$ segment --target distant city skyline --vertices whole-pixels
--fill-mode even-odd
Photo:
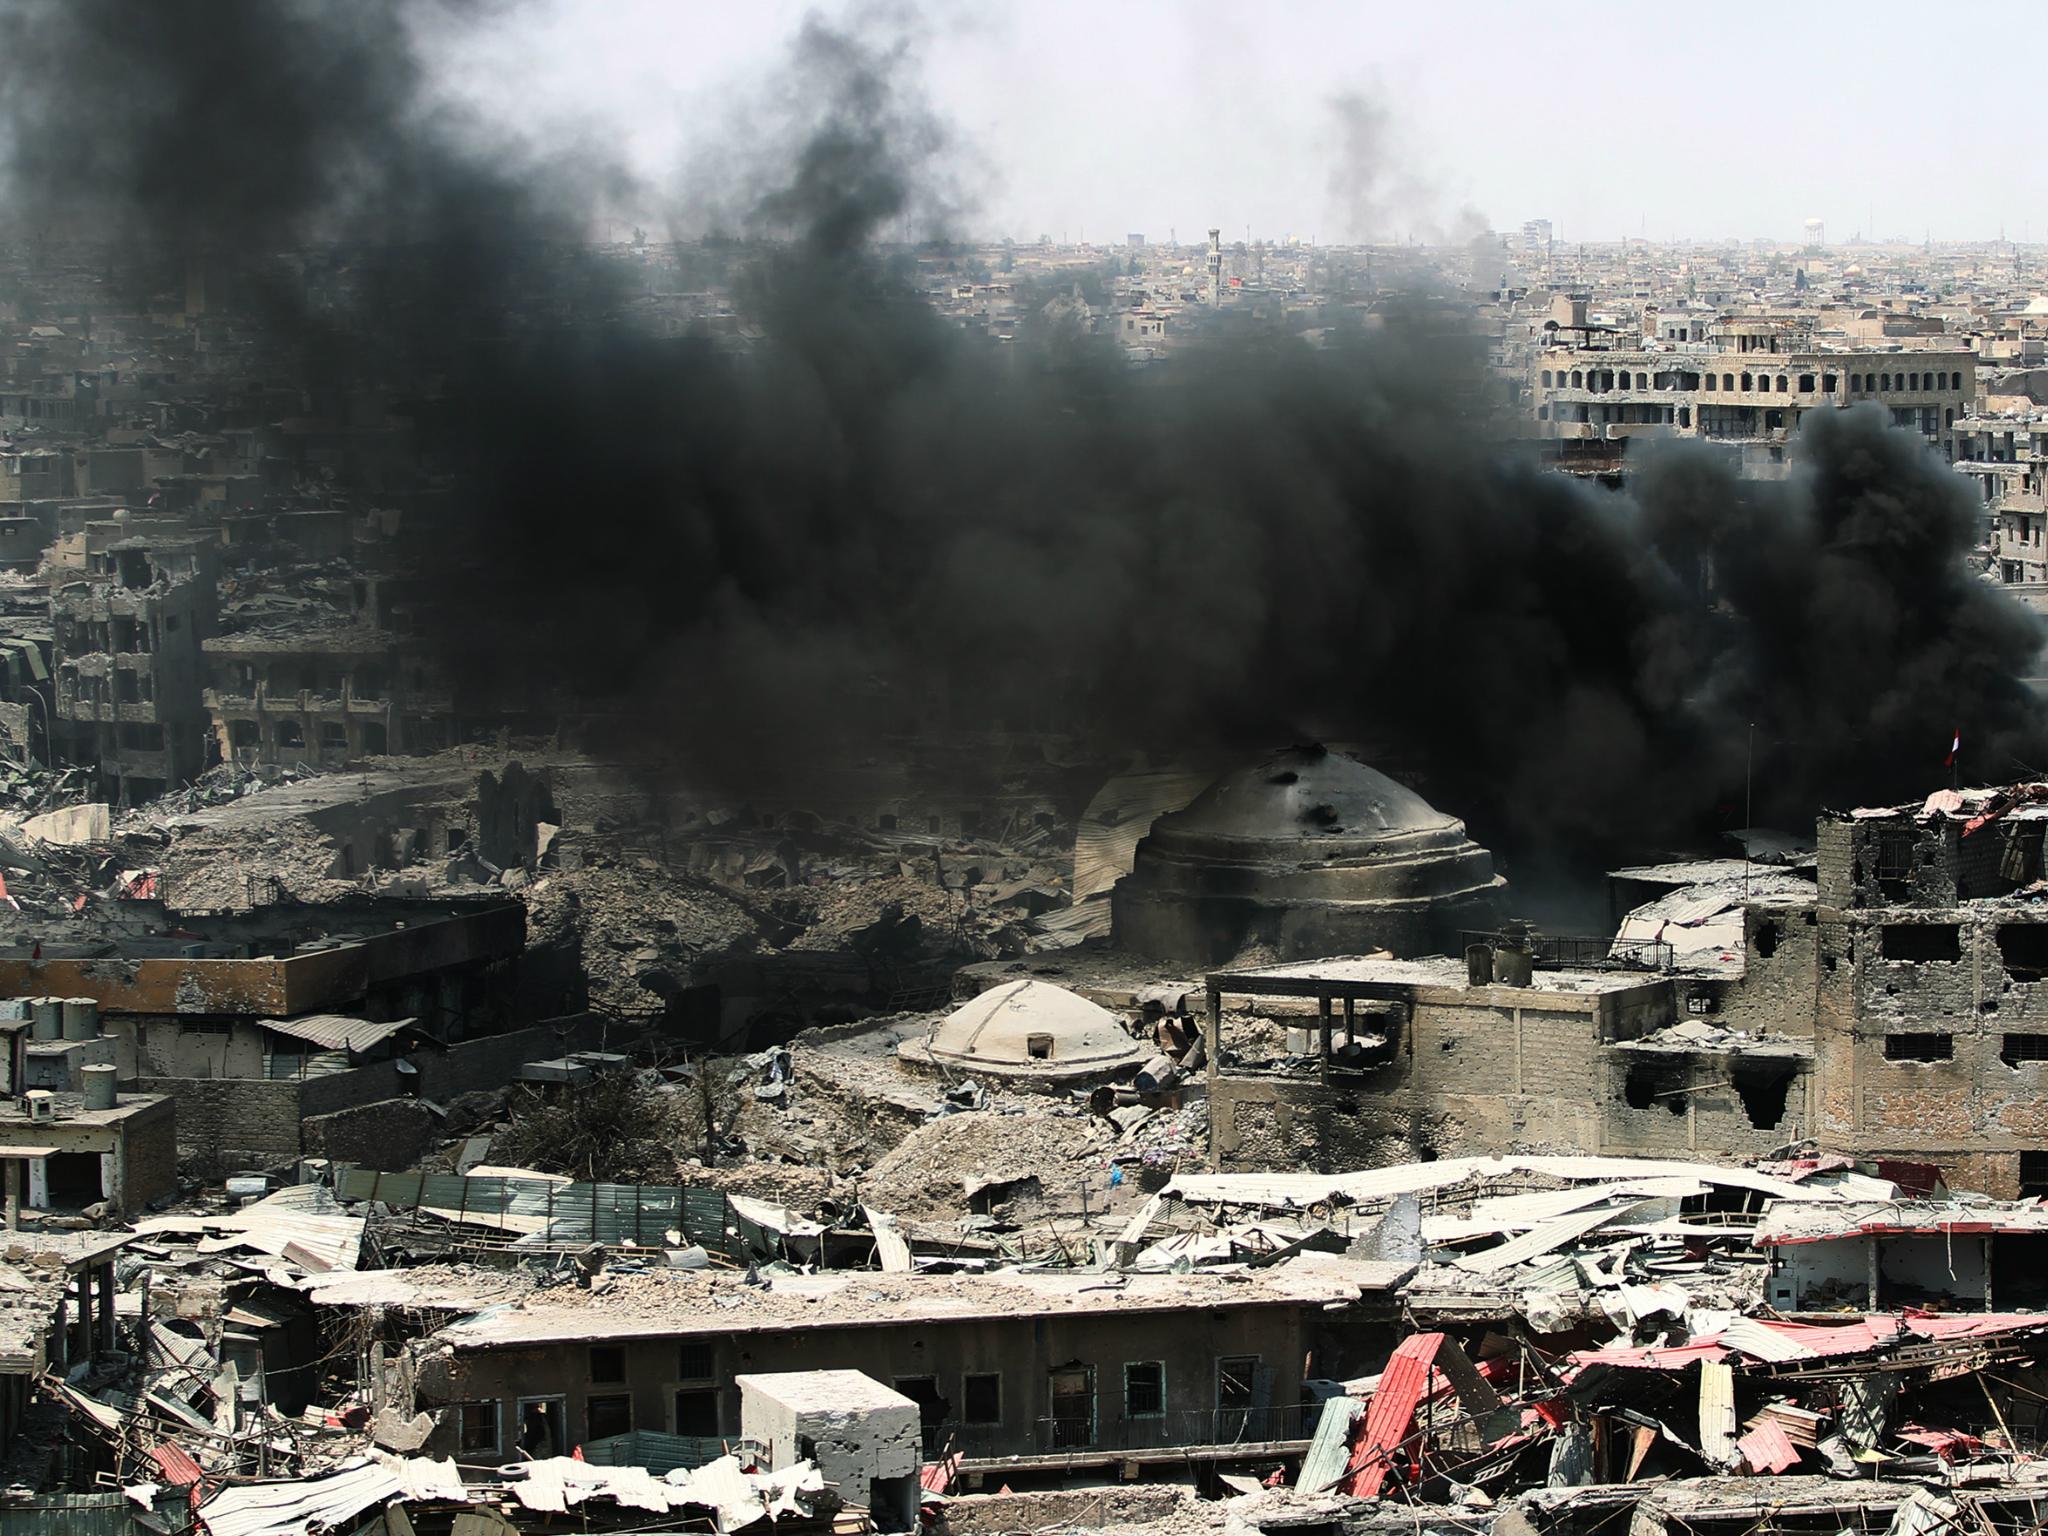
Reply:
[[[2048,196],[2048,167],[2019,154],[1992,175],[1963,174],[1964,126],[1992,106],[1957,99],[1962,73],[1928,45],[1926,14],[1886,0],[1847,9],[1734,1],[1717,9],[1711,33],[1683,9],[1592,7],[1564,25],[1551,12],[1483,0],[1394,8],[1307,0],[1265,13],[1203,0],[1128,0],[1109,11],[1067,0],[1000,11],[935,6],[914,23],[903,8],[859,7],[865,35],[910,37],[916,77],[955,135],[949,163],[969,195],[955,230],[963,236],[1119,244],[1129,232],[1195,244],[1213,224],[1230,237],[1346,243],[1465,237],[1483,227],[1513,234],[1527,219],[1549,218],[1560,242],[1801,240],[1807,219],[1822,220],[1830,242],[2032,240],[2032,210]],[[808,13],[845,25],[853,7],[769,0],[741,8],[648,0],[540,0],[440,58],[458,93],[543,140],[579,131],[612,145],[651,182],[730,135],[737,104],[760,92]],[[2038,10],[2022,3],[1968,3],[1943,9],[1941,34],[1998,56],[2038,31]]]

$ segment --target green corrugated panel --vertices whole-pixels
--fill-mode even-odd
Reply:
[[[685,1187],[579,1183],[557,1184],[539,1180],[387,1173],[345,1166],[335,1173],[338,1197],[348,1201],[375,1199],[400,1210],[422,1206],[473,1217],[520,1216],[547,1223],[547,1230],[527,1241],[555,1245],[594,1242],[660,1247],[668,1230],[680,1230],[685,1240],[743,1261],[775,1253],[775,1237],[751,1225],[737,1238],[727,1236],[734,1219],[723,1191]]]
[[[724,1455],[724,1443],[718,1438],[684,1437],[650,1431],[634,1431],[586,1443],[581,1448],[586,1462],[602,1465],[641,1467],[658,1477],[678,1468],[697,1470]]]
[[[1326,1400],[1309,1448],[1305,1454],[1297,1486],[1303,1494],[1319,1493],[1335,1484],[1344,1473],[1349,1462],[1351,1427],[1364,1410],[1364,1403],[1348,1397],[1334,1397]]]
[[[116,1492],[81,1494],[35,1494],[0,1507],[0,1536],[141,1536],[140,1528],[133,1525],[128,1512],[133,1507],[123,1493]]]

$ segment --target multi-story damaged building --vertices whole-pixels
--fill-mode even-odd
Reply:
[[[359,757],[439,751],[450,743],[452,695],[436,663],[422,648],[388,632],[362,627],[314,625],[267,629],[210,638],[203,645],[207,670],[204,700],[222,759],[247,765],[302,762],[331,767]]]
[[[2007,1196],[2048,1193],[2048,1109],[2044,1109],[2042,1070],[2048,1058],[2048,911],[2035,888],[2042,877],[2042,828],[2048,825],[2048,787],[2032,785],[2001,792],[1939,793],[1923,805],[1825,818],[1820,822],[1820,905],[1815,926],[1789,947],[1795,967],[1813,975],[1820,1093],[1817,1135],[1843,1152],[1915,1157],[1939,1164],[1956,1184]]]
[[[1645,429],[1733,442],[1783,443],[1808,411],[1875,403],[1893,424],[1920,433],[1952,456],[1955,424],[1974,400],[1977,357],[1969,348],[1882,351],[1825,345],[1815,337],[1768,324],[1732,321],[1710,328],[1704,342],[1651,342],[1584,323],[1560,327],[1532,364],[1532,395],[1537,419],[1554,435],[1624,436]]]
[[[829,1369],[862,1371],[919,1404],[926,1457],[957,1451],[973,1456],[1070,1455],[1240,1442],[1258,1445],[1303,1438],[1313,1421],[1304,1407],[1304,1376],[1360,1370],[1390,1343],[1395,1289],[1413,1265],[1310,1253],[1230,1282],[1199,1274],[1127,1274],[1106,1285],[1089,1273],[1003,1273],[964,1287],[941,1275],[773,1275],[744,1298],[691,1274],[650,1272],[633,1292],[630,1314],[577,1292],[555,1305],[494,1310],[459,1321],[414,1345],[415,1406],[440,1411],[434,1451],[468,1463],[564,1454],[583,1441],[636,1431],[715,1439],[741,1431],[739,1378],[758,1372]]]
[[[2015,416],[1972,416],[1956,425],[1956,469],[1978,483],[1991,521],[1991,565],[2003,585],[2013,588],[2044,588],[2048,583],[2048,483],[2048,416],[2031,411]]]
[[[1208,978],[1211,1135],[1218,1166],[1361,1166],[1411,1152],[1441,1156],[1499,1148],[1747,1158],[1806,1144],[1857,1157],[1933,1163],[1953,1184],[2006,1197],[2048,1193],[2048,1115],[2041,1102],[2048,1057],[2048,902],[2041,897],[2048,785],[1942,794],[1923,804],[1822,818],[1813,885],[1782,868],[1757,867],[1753,897],[1722,881],[1683,887],[1635,914],[1599,968],[1540,967],[1512,937],[1460,961],[1350,958],[1215,973]]]
[[[53,589],[51,600],[56,665],[55,716],[51,728],[62,752],[74,761],[96,764],[110,799],[136,804],[199,774],[213,761],[202,693],[204,640],[213,632],[218,599],[212,536],[156,533],[131,535],[120,521],[87,529],[84,574]]]

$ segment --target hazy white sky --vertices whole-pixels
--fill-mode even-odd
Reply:
[[[2024,128],[2036,113],[2025,82],[2048,37],[2048,7],[2037,0],[1911,6],[1892,0],[1720,0],[1712,6],[1583,3],[1569,8],[1471,0],[1392,4],[1297,0],[1257,5],[1199,0],[1026,0],[1008,7],[927,5],[915,50],[928,96],[958,134],[978,202],[965,231],[987,236],[1194,239],[1215,223],[1233,237],[1391,238],[1453,228],[1467,208],[1498,229],[1549,216],[1560,239],[1797,237],[1806,217],[1823,218],[1830,238],[2048,239],[2048,163]],[[649,174],[718,134],[737,96],[769,77],[806,13],[844,17],[843,0],[539,0],[459,62],[464,87],[499,111],[547,134],[579,121],[620,135],[631,161]],[[1378,104],[1388,124],[1369,155],[1350,155],[1333,100],[1349,92]]]

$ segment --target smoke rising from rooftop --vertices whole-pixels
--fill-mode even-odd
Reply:
[[[456,492],[433,544],[444,591],[439,641],[472,680],[508,690],[556,676],[596,709],[627,700],[647,749],[741,776],[759,742],[796,743],[812,757],[871,756],[950,719],[1071,728],[1104,748],[1262,747],[1307,729],[1401,743],[1427,760],[1431,797],[1509,848],[1634,847],[1733,822],[1754,724],[1759,820],[1933,787],[1950,729],[1961,726],[1984,777],[2044,759],[2024,673],[2043,640],[2038,621],[1963,570],[1977,514],[1961,481],[1871,408],[1815,415],[1786,482],[1745,483],[1704,447],[1665,446],[1620,495],[1566,481],[1507,452],[1470,330],[1422,295],[1337,314],[1319,348],[1253,323],[1222,325],[1147,372],[1044,313],[1010,346],[954,328],[920,298],[910,254],[877,241],[941,229],[962,200],[902,38],[806,24],[760,131],[703,146],[729,242],[684,253],[681,274],[731,271],[741,324],[728,334],[659,335],[640,318],[644,270],[582,243],[600,206],[629,192],[599,155],[541,157],[437,106],[411,30],[419,15],[388,0],[217,2],[202,26],[168,8],[25,2],[8,7],[14,46],[0,65],[16,206],[49,221],[85,205],[132,238],[249,257],[270,278],[272,339],[336,399],[382,385]],[[1395,179],[1347,169],[1368,202]],[[1359,103],[1361,154],[1384,125]],[[270,259],[325,240],[332,254]]]

